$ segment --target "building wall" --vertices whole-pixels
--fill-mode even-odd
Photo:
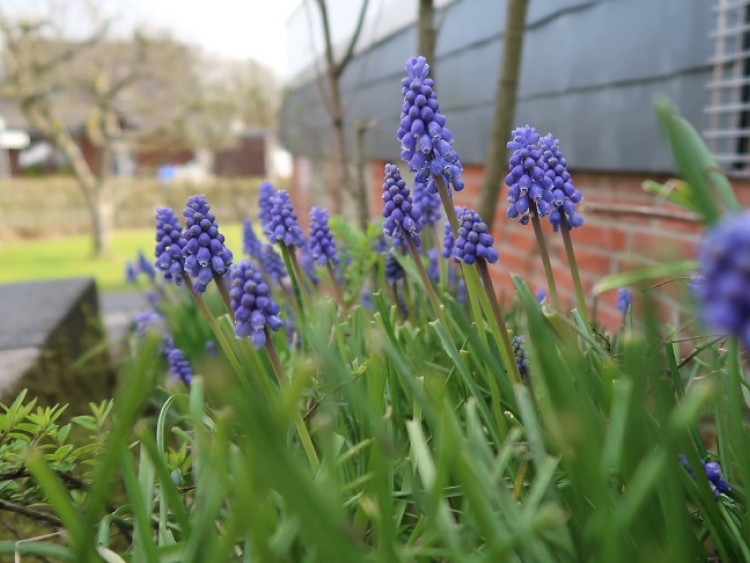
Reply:
[[[585,194],[581,209],[586,224],[571,232],[584,291],[590,299],[592,287],[607,275],[631,270],[669,260],[694,257],[703,232],[702,225],[689,219],[690,214],[645,192],[640,185],[648,178],[662,183],[669,181],[669,175],[649,174],[605,173],[573,170],[575,186]],[[504,189],[496,213],[493,235],[501,259],[490,268],[498,295],[514,293],[510,273],[518,274],[527,281],[532,289],[546,288],[546,281],[531,224],[526,226],[505,217],[506,202]],[[561,236],[553,232],[547,221],[542,221],[562,306],[568,309],[575,307],[575,294]],[[660,317],[678,327],[687,301],[687,278],[653,289]],[[456,204],[476,208],[484,175],[484,167],[469,164],[464,170],[465,189],[453,195]],[[368,163],[370,206],[372,218],[377,220],[382,209],[381,190],[385,160]],[[616,291],[601,294],[597,304],[597,319],[610,328],[618,327],[623,315],[615,307]],[[305,220],[310,202],[304,174],[295,174],[291,189],[293,198],[301,218]],[[750,180],[735,180],[733,184],[743,205],[750,205]],[[295,172],[310,168],[310,160],[298,156],[295,160]],[[637,211],[646,208],[660,216],[646,216],[624,212],[625,209]]]
[[[653,99],[660,94],[670,97],[683,115],[702,131],[708,123],[704,109],[709,102],[710,57],[714,50],[709,34],[715,26],[714,0],[533,0],[530,4],[521,66],[516,123],[530,123],[543,133],[552,131],[560,140],[570,165],[578,169],[638,172],[668,172],[673,170],[671,155],[661,139],[653,108]],[[503,46],[506,2],[498,0],[458,0],[441,9],[437,19],[441,22],[433,64],[436,75],[435,89],[464,164],[481,164],[485,158],[492,120],[493,103]],[[375,125],[365,136],[364,151],[368,159],[398,159],[399,144],[395,137],[402,98],[400,92],[404,61],[417,53],[416,25],[409,24],[374,42],[364,44],[342,76],[341,85],[349,147],[354,146],[354,122],[375,120]],[[330,158],[332,146],[328,118],[314,77],[302,75],[289,86],[281,110],[281,139],[292,154],[314,158]]]
[[[572,232],[586,292],[602,277],[668,258],[692,255],[701,231],[700,225],[682,220],[593,211],[594,205],[643,205],[670,213],[680,212],[641,190],[643,179],[665,180],[675,172],[671,154],[659,131],[652,101],[660,94],[669,97],[683,115],[701,131],[708,125],[704,108],[709,104],[710,57],[714,51],[709,32],[716,26],[712,0],[533,0],[530,4],[521,68],[516,123],[533,125],[543,134],[551,130],[560,141],[577,187],[585,193],[585,226]],[[476,208],[492,121],[493,103],[503,45],[506,2],[495,0],[458,0],[441,9],[435,65],[437,93],[464,167],[465,190],[455,196],[456,203]],[[376,217],[381,210],[380,191],[384,162],[399,163],[399,143],[395,138],[401,102],[400,83],[406,58],[416,54],[416,29],[413,23],[369,44],[357,54],[341,79],[347,124],[374,119],[377,125],[365,136],[364,153],[369,162],[371,214]],[[303,164],[320,171],[331,154],[330,130],[315,82],[309,76],[300,78],[289,88],[282,108],[281,139],[295,156],[295,190],[300,201],[325,202],[306,175],[298,173]],[[497,209],[495,240],[502,260],[492,269],[498,292],[513,292],[509,271],[527,278],[532,288],[547,286],[531,228],[505,218],[505,188]],[[547,230],[561,301],[572,307],[575,297],[560,237]],[[658,289],[658,304],[665,319],[679,321],[678,303],[685,302],[685,280]],[[622,317],[614,306],[615,294],[601,296],[598,317],[609,326],[616,326]],[[741,197],[750,203],[750,185],[739,185]]]

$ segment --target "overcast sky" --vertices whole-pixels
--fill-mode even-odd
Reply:
[[[251,57],[272,68],[284,78],[288,72],[288,62],[286,30],[285,22],[302,0],[0,0],[2,10],[9,14],[19,15],[31,12],[48,11],[50,4],[55,5],[55,10],[63,10],[65,21],[80,22],[86,18],[76,17],[76,13],[87,1],[92,2],[107,16],[118,15],[118,29],[126,31],[136,25],[145,25],[152,29],[169,31],[175,38],[200,46],[211,53],[238,59],[245,59]],[[74,33],[85,34],[87,30],[73,29]]]

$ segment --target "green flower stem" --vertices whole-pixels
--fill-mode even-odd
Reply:
[[[312,467],[315,472],[319,471],[320,462],[318,457],[307,427],[298,409],[294,406],[292,416],[304,450]],[[266,334],[266,339],[265,350],[281,387],[285,387],[287,383],[286,374],[267,329],[264,329]]]
[[[592,334],[591,326],[589,321],[586,302],[583,291],[578,268],[573,248],[571,235],[570,235],[564,212],[561,216],[560,230],[562,234],[566,254],[574,286],[579,311],[589,333]]]
[[[450,337],[451,331],[443,312],[432,285],[427,275],[416,247],[408,234],[405,239],[413,260],[417,268],[420,278],[421,278],[435,314],[438,319],[445,328]]]
[[[470,267],[463,268],[462,264],[469,302],[471,306],[472,314],[481,338],[486,344],[486,337],[484,329],[484,324],[477,300],[480,299],[481,291],[478,275],[474,269]],[[458,237],[458,233],[459,223],[450,194],[441,175],[437,175],[433,177],[450,225],[455,239]]]
[[[233,349],[219,326],[216,319],[211,312],[201,294],[197,293],[193,287],[192,281],[189,276],[184,276],[185,285],[193,298],[198,308],[201,312],[211,328],[220,344],[233,368],[243,383],[246,383],[245,376]]]
[[[484,259],[478,259],[476,263],[477,269],[484,283],[484,296],[490,307],[494,322],[493,333],[498,341],[498,346],[513,384],[517,385],[521,385],[521,376],[514,358],[513,350],[508,333],[507,327],[505,323],[500,305],[494,290],[492,279],[488,268],[487,263]]]
[[[302,291],[296,275],[295,270],[292,264],[288,250],[284,243],[280,243],[279,246],[287,271],[291,279],[295,299],[300,316],[304,324],[306,322],[305,311],[302,300]]]
[[[436,257],[438,262],[439,272],[439,285],[441,293],[447,292],[448,260],[444,259],[442,256],[441,250],[442,246],[440,241],[437,224],[434,224],[430,230],[433,246],[436,252]]]
[[[219,275],[218,273],[214,272],[213,276],[214,280],[224,302],[228,312],[232,317],[233,311],[231,307],[231,300],[228,288],[225,281],[224,276]]]
[[[414,301],[412,299],[411,293],[408,281],[406,277],[402,277],[402,281],[404,289],[404,297],[407,307],[407,312],[408,318],[412,326],[416,326],[416,309]],[[394,284],[394,289],[396,287]]]
[[[551,300],[553,308],[557,311],[560,311],[558,296],[548,251],[537,208],[536,203],[532,203],[532,208],[530,211],[531,220],[533,227],[537,244],[544,269]]]
[[[459,226],[458,220],[451,197],[441,175],[434,175],[433,179],[435,182],[450,225],[454,235],[456,237]]]
[[[326,261],[326,268],[334,290],[334,297],[337,304],[342,310],[346,315],[346,303],[344,299],[343,292],[336,275],[330,262],[331,261]]]
[[[293,294],[289,288],[280,281],[279,282],[279,286],[281,290],[284,295],[285,299],[291,308],[295,316],[299,316],[299,310],[298,305]],[[273,286],[267,282],[266,283],[271,287]]]
[[[292,414],[293,421],[301,442],[311,466],[316,474],[320,467],[320,462],[312,441],[307,427],[298,409],[294,407]],[[265,350],[278,381],[281,388],[285,388],[287,381],[286,376],[276,350],[271,340],[270,335],[266,328],[266,339]],[[259,361],[257,353],[250,343],[249,339],[245,338],[242,340],[247,356],[253,364],[260,378],[265,378],[264,371]],[[263,383],[264,390],[268,395],[270,401],[272,392],[268,380],[263,379]]]
[[[312,316],[314,310],[310,298],[309,294],[304,284],[305,274],[298,262],[295,251],[293,250],[288,251],[288,256],[296,275],[295,278],[299,284],[299,290],[304,304],[308,313]]]
[[[401,315],[402,319],[406,320],[406,316],[403,312],[399,304],[398,297],[398,292],[396,284],[391,285],[386,283],[386,287],[388,287],[394,304],[398,313]]]
[[[471,314],[482,342],[487,346],[487,339],[485,327],[485,322],[483,317],[479,299],[477,297],[481,291],[479,278],[476,271],[473,267],[460,263],[460,271],[465,283],[470,304]]]
[[[287,381],[285,371],[281,363],[277,352],[267,328],[263,328],[266,336],[265,349],[276,376],[281,386],[285,386]]]

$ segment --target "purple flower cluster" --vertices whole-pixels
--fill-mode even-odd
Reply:
[[[272,184],[268,182],[262,182],[259,186],[259,192],[258,203],[259,213],[258,217],[262,231],[266,232],[267,228],[271,221],[271,207],[272,209],[271,199],[275,194],[276,192]]]
[[[562,156],[559,146],[559,141],[555,137],[550,133],[539,141],[542,152],[542,161],[545,166],[545,176],[551,180],[552,209],[549,215],[549,220],[556,233],[564,217],[569,230],[583,225],[583,219],[576,211],[575,204],[583,199],[581,192],[574,188],[571,176],[567,170],[566,159]]]
[[[721,495],[719,494],[729,492],[731,489],[730,485],[723,478],[723,473],[720,464],[717,462],[707,462],[700,460],[703,467],[712,492],[717,499]],[[695,477],[690,467],[687,457],[680,453],[679,458],[681,464],[694,479]]]
[[[477,259],[483,259],[490,263],[495,263],[498,259],[498,253],[492,247],[494,240],[487,227],[476,212],[464,207],[458,215],[460,225],[452,254],[461,261],[469,265],[475,263]]]
[[[320,279],[318,276],[316,271],[317,265],[316,261],[308,245],[306,245],[300,249],[299,263],[306,276],[307,276],[312,284],[316,286],[320,283]]]
[[[139,273],[135,265],[132,261],[128,260],[126,263],[125,272],[125,279],[126,283],[134,284],[138,282],[137,281]]]
[[[328,223],[329,214],[327,210],[315,206],[310,209],[310,239],[308,244],[312,257],[317,261],[318,265],[323,266],[329,261],[332,265],[337,265],[340,261],[336,251],[336,244],[330,231]]]
[[[190,364],[185,357],[182,351],[178,348],[172,348],[166,356],[169,372],[172,377],[181,381],[188,385],[190,385],[193,376],[193,372]]]
[[[700,303],[704,319],[710,325],[731,334],[739,336],[745,346],[750,346],[750,272],[748,266],[750,262],[750,210],[742,214],[728,217],[718,224],[705,238],[699,251],[699,264],[702,281],[694,290]]]
[[[167,362],[170,375],[175,378],[189,385],[192,379],[193,374],[191,366],[184,356],[183,352],[175,346],[174,340],[164,327],[164,320],[162,316],[150,310],[136,316],[135,320],[138,334],[142,339],[151,331],[156,331],[159,335],[161,339],[160,346],[160,350]]]
[[[446,118],[440,112],[436,93],[433,89],[434,81],[427,77],[429,67],[425,57],[410,57],[406,62],[405,67],[407,75],[402,81],[402,92],[404,99],[401,110],[400,126],[397,132],[397,137],[401,142],[401,158],[407,163],[411,172],[415,174],[417,182],[426,184],[430,192],[436,192],[436,185],[432,177],[441,175],[447,187],[452,186],[457,192],[464,188],[461,180],[462,166],[457,153],[452,149],[453,135],[445,126]]]
[[[439,265],[437,249],[433,248],[428,251],[428,260],[427,275],[430,280],[436,283],[439,281],[440,273],[440,265]]]
[[[230,274],[231,284],[230,294],[231,300],[230,305],[234,312],[235,328],[235,335],[239,338],[250,337],[252,345],[256,350],[262,348],[266,343],[267,327],[276,332],[283,324],[279,316],[280,308],[278,304],[273,298],[270,289],[264,280],[262,275],[249,260],[244,259],[233,267]]]
[[[284,190],[280,190],[274,195],[270,197],[270,221],[265,225],[266,235],[271,242],[279,242],[284,244],[288,248],[293,249],[297,247],[303,247],[305,243],[304,233],[297,223],[297,213],[295,212],[288,193]]]
[[[539,216],[543,217],[550,213],[552,201],[552,179],[545,175],[545,164],[542,159],[542,154],[538,147],[539,135],[533,127],[528,125],[512,130],[513,140],[507,143],[507,148],[514,151],[510,159],[509,173],[506,177],[505,182],[509,187],[507,199],[510,204],[506,214],[510,218],[519,218],[519,223],[528,224],[530,208],[535,205]]]
[[[528,365],[528,361],[526,357],[528,346],[523,335],[513,337],[512,344],[514,355],[514,357],[518,367],[520,375],[525,376],[527,373]]]
[[[185,258],[185,269],[191,277],[198,279],[192,284],[196,292],[203,293],[215,273],[223,276],[233,262],[233,254],[224,246],[225,237],[219,232],[214,213],[210,213],[210,208],[204,195],[196,195],[188,199],[184,213],[186,225],[184,235],[186,242],[183,251]]]
[[[542,288],[537,288],[536,293],[535,291],[535,296],[538,303],[543,303],[544,301],[547,297],[546,291]]]
[[[384,234],[393,239],[394,244],[404,242],[406,235],[410,236],[416,247],[420,246],[419,234],[421,230],[421,222],[419,210],[413,204],[409,190],[397,167],[391,164],[386,164],[382,198],[384,206],[382,214],[384,218]]]
[[[287,272],[281,258],[270,243],[263,245],[261,264],[263,271],[275,283],[280,284],[282,279],[287,276]]]
[[[140,249],[138,252],[138,267],[141,273],[142,273],[152,281],[154,281],[156,277],[156,272],[153,265],[147,260],[145,256]]]
[[[617,309],[621,311],[623,314],[627,314],[628,311],[631,310],[633,303],[632,296],[629,290],[625,288],[619,288],[617,293],[616,304]]]
[[[398,280],[403,278],[404,274],[403,268],[395,257],[392,250],[387,254],[384,271],[384,276],[387,283],[392,286],[396,284]]]
[[[178,218],[171,208],[165,207],[156,210],[156,244],[155,248],[156,266],[162,272],[165,280],[174,280],[177,286],[181,285],[185,269],[184,249],[187,243],[183,236],[182,229],[179,223]]]
[[[455,239],[453,231],[450,224],[446,221],[444,228],[444,233],[443,246],[442,257],[447,259],[452,255],[455,244]],[[462,212],[462,208],[454,205],[454,209],[457,215],[459,222],[461,219],[460,213]]]
[[[422,227],[436,225],[442,218],[442,205],[440,197],[438,193],[434,191],[430,192],[426,184],[421,182],[415,182],[413,200],[413,204],[418,210],[420,214],[420,220]]]
[[[248,218],[243,221],[243,252],[247,255],[259,262],[262,260],[262,244],[255,234],[251,220]]]

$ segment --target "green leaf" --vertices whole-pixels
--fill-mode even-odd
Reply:
[[[601,280],[594,286],[593,291],[596,294],[601,293],[622,287],[636,285],[648,281],[660,278],[672,277],[689,275],[695,272],[697,268],[697,263],[693,260],[685,260],[656,265],[628,272],[614,274],[606,277]]]

